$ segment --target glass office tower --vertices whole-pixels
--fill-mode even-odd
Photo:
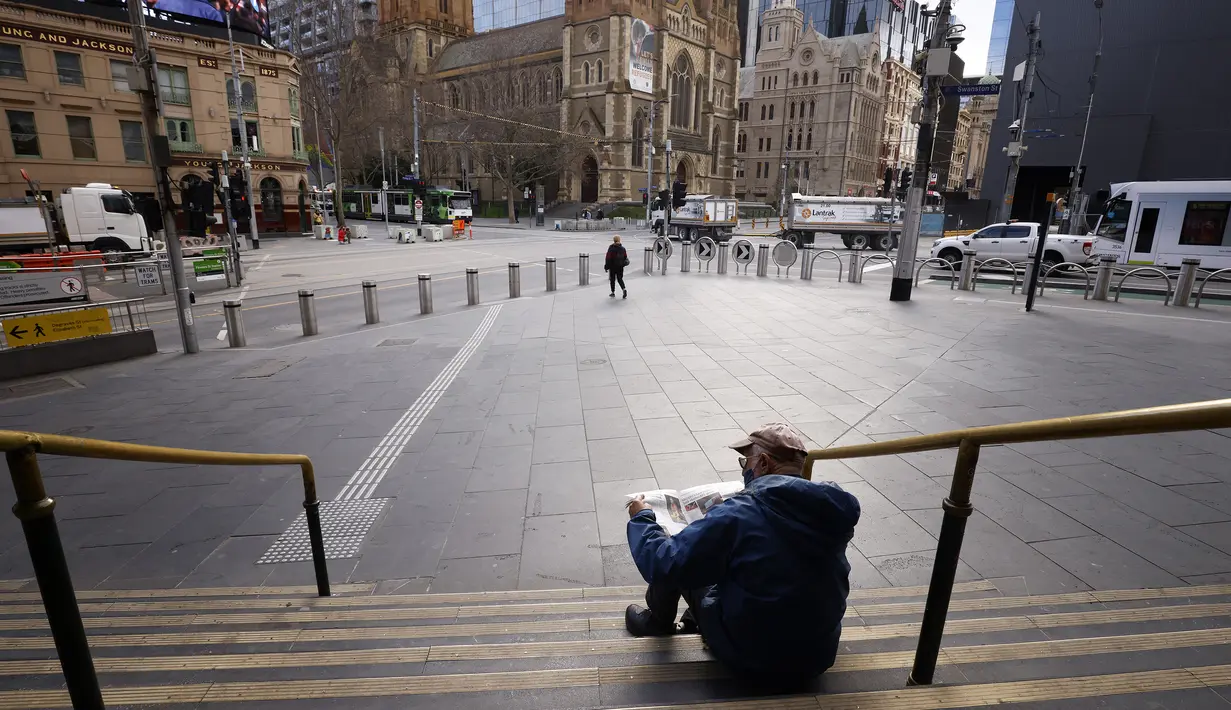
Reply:
[[[988,53],[986,74],[1000,76],[1004,74],[1004,66],[1008,43],[1012,25],[1015,4],[1015,0],[996,0]]]
[[[799,8],[803,11],[805,27],[809,22],[825,37],[835,37],[876,32],[880,35],[883,57],[892,57],[909,63],[914,54],[926,42],[929,20],[921,16],[921,3],[916,0],[796,0]],[[763,13],[772,7],[773,0],[760,0],[760,9]]]
[[[476,33],[515,26],[565,14],[564,0],[473,0],[474,28]]]

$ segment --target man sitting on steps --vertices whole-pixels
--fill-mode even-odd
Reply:
[[[673,635],[679,599],[683,597],[688,605],[681,631],[699,633],[718,660],[739,673],[762,680],[791,682],[815,677],[834,664],[849,590],[850,566],[844,554],[861,512],[857,499],[833,483],[816,483],[801,478],[806,451],[802,438],[786,424],[776,423],[758,429],[730,446],[739,453],[746,490],[710,509],[706,516],[670,538],[656,522],[653,511],[639,498],[630,502],[627,533],[633,559],[649,586],[645,597],[648,609],[635,604],[626,610],[626,628],[635,636]]]

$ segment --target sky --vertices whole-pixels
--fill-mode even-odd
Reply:
[[[987,55],[995,4],[995,0],[954,0],[953,12],[967,29],[962,33],[966,40],[958,47],[957,53],[965,63],[965,73],[967,77],[985,75]]]

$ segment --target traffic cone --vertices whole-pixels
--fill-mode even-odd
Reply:
[[[473,241],[473,225],[471,222],[468,226],[469,234],[469,239]]]

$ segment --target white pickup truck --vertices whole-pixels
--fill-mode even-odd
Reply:
[[[993,258],[1001,258],[1016,263],[1029,261],[1034,253],[1041,227],[1040,223],[1026,222],[995,223],[969,235],[946,237],[935,240],[931,249],[930,257],[944,259],[955,265],[961,263],[964,249],[974,249],[977,253],[976,260],[981,261]],[[1091,237],[1049,234],[1046,238],[1042,260],[1043,266],[1048,267],[1067,262],[1085,265],[1093,261]]]

